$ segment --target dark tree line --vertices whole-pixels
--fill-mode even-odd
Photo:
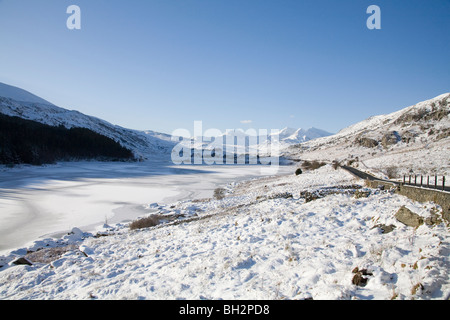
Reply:
[[[133,153],[112,139],[85,128],[74,128],[68,129],[63,126],[51,126],[32,121],[0,114],[0,164],[27,164],[38,165],[52,163],[59,161],[86,160],[94,159],[96,160],[113,161],[134,160]]]

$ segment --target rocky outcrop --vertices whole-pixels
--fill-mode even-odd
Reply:
[[[384,148],[388,148],[389,146],[397,144],[398,142],[402,140],[401,137],[397,131],[391,131],[387,133],[383,135],[383,136],[381,139],[381,143]]]
[[[357,139],[356,137],[355,143],[361,146],[368,148],[373,148],[377,147],[379,143],[378,142],[377,140],[365,137],[358,137]]]

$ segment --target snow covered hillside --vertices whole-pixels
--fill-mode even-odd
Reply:
[[[12,99],[18,101],[24,101],[32,103],[36,103],[43,104],[52,105],[51,103],[31,93],[20,88],[5,84],[0,82],[0,97],[3,97]]]
[[[345,171],[328,166],[296,176],[292,174],[230,184],[212,199],[185,200],[165,205],[150,203],[145,206],[155,211],[151,215],[162,224],[149,228],[130,230],[127,223],[100,226],[95,234],[84,233],[76,228],[61,239],[42,239],[30,247],[14,250],[0,259],[0,299],[312,299],[446,299],[450,298],[449,259],[450,242],[447,223],[441,220],[441,208],[431,203],[418,203],[387,190],[363,189],[358,180]],[[404,206],[420,216],[427,222],[416,228],[406,226],[395,218],[396,212]],[[306,198],[307,193],[318,195],[316,200]]]
[[[322,137],[330,136],[332,134],[323,130],[312,127],[313,128],[305,129],[301,128],[297,129],[287,127],[274,134],[279,134],[279,140],[285,145],[290,145],[302,143],[308,141]]]
[[[63,126],[67,128],[77,127],[86,128],[115,140],[125,147],[133,151],[137,158],[153,158],[159,155],[169,155],[174,145],[169,139],[163,139],[156,133],[152,131],[146,132],[124,128],[110,123],[92,116],[88,116],[77,111],[69,110],[58,107],[22,89],[0,83],[0,113],[10,116],[16,116],[24,119],[31,120],[53,126]]]
[[[373,173],[387,175],[387,167],[399,177],[405,174],[427,174],[450,175],[450,92],[390,114],[375,116],[344,129],[334,135],[317,139],[303,143],[299,146],[290,147],[285,155],[298,159],[338,161],[344,164],[349,162],[364,170],[371,170]]]

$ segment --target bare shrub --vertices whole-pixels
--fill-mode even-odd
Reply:
[[[302,164],[302,168],[306,169],[307,170],[314,170],[319,168],[327,164],[324,162],[320,162],[316,160],[311,161],[305,160]]]
[[[219,200],[223,199],[225,196],[226,190],[222,188],[216,188],[213,195],[214,199]]]
[[[163,217],[161,217],[154,215],[150,215],[152,216],[145,217],[132,222],[129,226],[130,230],[140,229],[147,228],[155,226],[159,224],[162,218]]]
[[[398,168],[393,166],[389,166],[391,167],[386,168],[386,174],[390,180],[391,179],[398,178]]]
[[[334,170],[337,170],[340,166],[340,162],[336,160],[335,159],[332,163],[332,166]]]

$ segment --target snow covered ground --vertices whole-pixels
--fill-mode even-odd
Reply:
[[[0,299],[308,299],[448,299],[450,295],[448,226],[444,222],[432,225],[424,224],[417,228],[408,227],[395,219],[394,215],[400,207],[405,206],[425,218],[430,217],[436,206],[431,203],[418,203],[386,190],[371,190],[368,197],[355,197],[354,192],[357,184],[362,182],[343,170],[335,170],[328,166],[297,176],[291,174],[231,183],[223,189],[224,199],[211,198],[211,194],[200,197],[161,203],[149,199],[143,208],[149,211],[142,215],[156,214],[177,219],[146,229],[130,230],[127,223],[104,225],[91,234],[74,227],[71,233],[59,239],[42,239],[24,248],[6,252],[0,259]],[[300,194],[321,190],[322,198],[307,202]],[[33,265],[15,265],[13,261],[26,255]],[[379,224],[396,226],[391,233],[382,233]],[[355,275],[365,279],[365,286],[353,284]]]

